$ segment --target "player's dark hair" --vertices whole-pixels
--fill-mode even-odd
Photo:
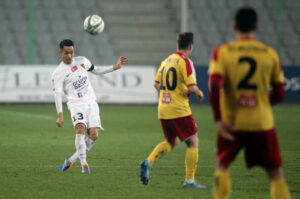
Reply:
[[[180,50],[187,50],[190,45],[193,44],[193,33],[191,32],[186,32],[178,34],[177,38],[178,48]]]
[[[64,46],[74,46],[74,44],[72,40],[68,39],[65,39],[61,41],[59,45],[61,51],[62,49],[63,51]]]
[[[256,12],[252,7],[246,6],[248,7],[243,7],[238,10],[235,15],[235,22],[237,27],[240,32],[245,33],[252,32],[250,31],[254,30],[256,25],[257,25],[258,17]]]

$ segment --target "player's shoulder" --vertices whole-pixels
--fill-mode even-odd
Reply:
[[[52,77],[59,75],[65,70],[65,65],[61,60],[61,62],[54,70],[52,74]]]
[[[229,48],[233,45],[234,45],[235,41],[230,41],[228,42],[222,43],[215,46],[212,51],[211,56],[211,60],[216,61],[217,61],[221,54],[223,54],[228,51]]]
[[[180,57],[179,57],[175,55],[177,54],[173,53],[168,56],[162,61],[161,62],[160,67],[164,67],[166,64],[170,64],[171,63],[174,67],[174,63],[176,63],[176,66],[180,61]]]
[[[92,65],[89,59],[83,56],[78,56],[74,58],[75,60],[76,65],[80,65],[82,67],[86,70],[88,70],[91,66]]]
[[[182,65],[180,66],[185,65],[183,66],[189,65],[193,65],[193,63],[191,59],[180,52],[176,51],[178,52],[176,52],[173,54],[171,55],[175,58],[177,58],[178,62],[177,60],[178,65]]]
[[[86,63],[86,62],[90,63],[89,59],[84,56],[76,56],[75,58],[74,56],[74,61],[78,63]]]
[[[258,42],[267,49],[267,52],[274,56],[278,56],[277,50],[271,46],[260,41]]]
[[[279,59],[279,56],[276,49],[269,45],[261,41],[257,40],[255,40],[256,44],[262,48],[263,50],[264,48],[266,53],[267,53],[272,57],[276,59]]]
[[[174,56],[177,57],[178,60],[177,67],[183,69],[187,69],[184,71],[187,71],[187,76],[188,76],[193,73],[195,72],[193,61],[191,59],[180,52],[179,53],[178,51],[174,53]]]
[[[175,57],[176,57],[180,59],[181,60],[186,60],[189,58],[187,57],[182,53],[178,51],[177,51],[170,56]]]

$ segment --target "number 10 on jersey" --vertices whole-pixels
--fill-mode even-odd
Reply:
[[[160,90],[167,90],[165,89],[172,91],[176,89],[177,85],[177,72],[175,68],[174,67],[170,67],[167,71],[166,74],[166,78],[164,83],[164,75],[165,67],[162,67],[161,72],[161,81]],[[172,75],[172,82],[170,82],[170,75]]]

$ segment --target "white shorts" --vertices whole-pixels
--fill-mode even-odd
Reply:
[[[81,123],[85,124],[87,129],[94,127],[97,127],[101,129],[102,130],[104,130],[103,126],[102,128],[99,112],[99,108],[97,103],[95,102],[91,103],[81,104],[72,104],[69,108],[71,114],[71,118],[74,126],[75,128],[76,124]]]

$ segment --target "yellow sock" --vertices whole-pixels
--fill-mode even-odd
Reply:
[[[164,141],[157,145],[149,156],[148,158],[151,162],[152,164],[156,162],[158,159],[162,157],[171,150],[171,146],[168,142]]]
[[[229,199],[231,188],[231,182],[229,172],[225,171],[223,171],[217,170],[215,174],[215,183],[213,189],[214,199]]]
[[[198,148],[187,148],[186,151],[185,161],[186,169],[186,179],[194,179],[195,174],[197,166],[198,160]]]
[[[275,180],[271,181],[271,198],[274,199],[289,199],[291,198],[288,185],[286,183],[284,179],[277,179],[279,180]]]

